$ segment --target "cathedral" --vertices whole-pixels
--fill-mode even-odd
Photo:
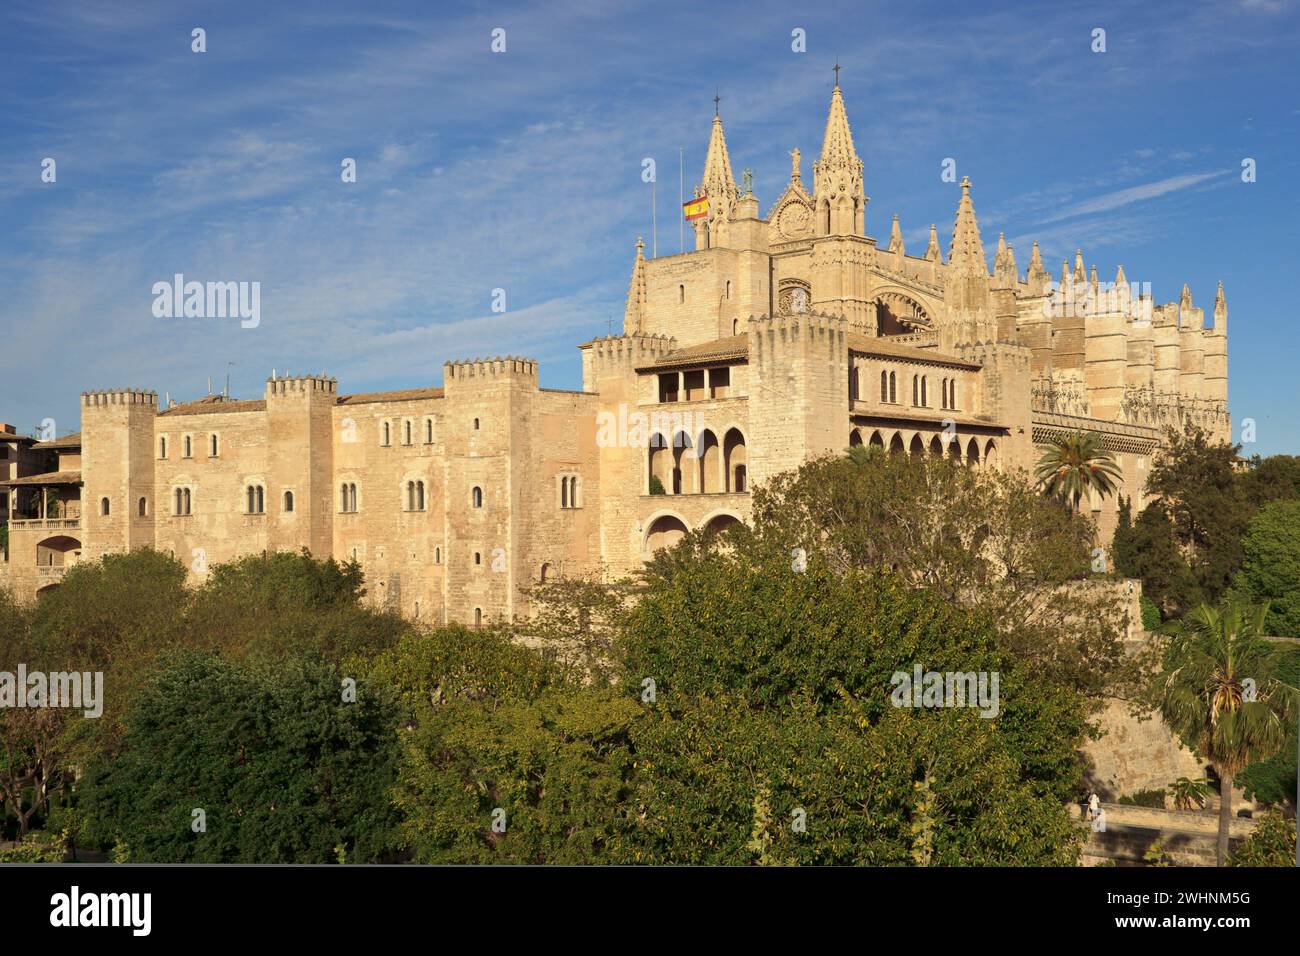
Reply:
[[[58,584],[71,564],[143,546],[172,553],[200,584],[213,565],[265,550],[300,549],[362,564],[369,599],[422,621],[476,623],[528,614],[530,587],[560,575],[626,575],[691,529],[719,529],[748,519],[751,488],[809,458],[865,443],[899,455],[950,457],[972,468],[1032,469],[1039,444],[1079,430],[1097,432],[1122,469],[1121,492],[1141,508],[1146,471],[1167,427],[1194,422],[1227,439],[1227,307],[1220,283],[1209,328],[1185,284],[1178,302],[1157,304],[1118,268],[1113,282],[1101,282],[1078,251],[1053,280],[1035,243],[1022,274],[1013,249],[999,236],[990,271],[970,180],[962,178],[946,257],[934,225],[921,255],[908,254],[897,215],[883,247],[869,235],[864,173],[837,80],[809,187],[794,148],[788,185],[764,215],[746,175],[736,184],[721,119],[715,108],[702,177],[687,208],[695,249],[649,259],[637,240],[622,332],[583,343],[581,389],[539,388],[537,362],[520,356],[446,362],[441,385],[375,393],[342,393],[328,376],[273,374],[256,400],[214,395],[161,408],[153,390],[117,389],[83,393],[80,433],[41,442],[0,425],[0,519],[10,530],[0,581],[23,599]],[[1106,541],[1117,522],[1113,497],[1085,502]]]

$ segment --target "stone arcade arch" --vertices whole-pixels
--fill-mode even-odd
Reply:
[[[882,336],[906,334],[930,328],[932,323],[929,314],[923,305],[901,291],[887,291],[877,295],[875,300],[877,320],[877,334]]]
[[[82,545],[78,539],[64,535],[56,535],[41,540],[36,546],[36,563],[38,567],[66,567],[75,563],[81,551]]]
[[[737,428],[733,427],[726,432],[723,446],[726,465],[726,486],[724,490],[730,493],[739,493],[748,491],[746,445],[743,433]]]
[[[648,524],[645,538],[644,551],[647,557],[652,555],[660,549],[674,546],[688,532],[689,528],[685,521],[675,513],[663,513],[652,519]]]

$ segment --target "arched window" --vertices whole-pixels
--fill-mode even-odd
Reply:
[[[249,485],[246,489],[246,496],[247,500],[246,511],[249,514],[256,513],[255,504],[255,494],[253,486]]]
[[[731,295],[731,281],[727,279],[725,286],[725,298],[730,301]]]
[[[684,303],[685,299],[685,288],[684,284],[679,284],[679,304]]]
[[[357,487],[355,483],[351,483],[348,485],[349,495],[349,510],[355,513],[358,509],[358,504]]]
[[[219,448],[218,437],[215,433],[210,435],[209,452],[209,457],[217,457],[219,453]]]
[[[482,624],[482,609],[476,607],[474,610],[474,628],[480,628]]]
[[[147,517],[147,501],[145,497],[140,497],[138,501],[138,517]]]
[[[920,397],[919,384],[920,380],[918,376],[914,374],[912,384],[912,405],[917,407],[920,403],[919,399]]]
[[[562,477],[560,482],[561,492],[561,508],[566,510],[569,506],[569,479],[566,477]]]
[[[382,445],[386,446],[390,445],[391,437],[390,433],[391,429],[391,425],[388,421],[384,421],[382,425]]]
[[[192,457],[192,436],[186,435],[183,440],[183,457],[188,458]]]
[[[406,489],[407,493],[407,511],[415,511],[415,487],[413,481],[408,481]]]
[[[441,564],[441,550],[438,546],[435,550],[435,564]]]
[[[856,365],[850,368],[849,379],[849,397],[851,401],[856,401],[859,397],[859,370]]]
[[[472,490],[472,506],[475,508],[481,508],[483,505],[483,493],[481,487],[475,486]]]
[[[474,564],[477,566],[481,565],[481,552],[474,552],[473,557]]]
[[[950,380],[949,391],[949,409],[958,409],[957,392],[958,379],[954,379]]]
[[[163,459],[167,458],[167,440],[166,436],[161,436],[159,444],[159,457]]]
[[[474,430],[480,430],[480,419],[476,417],[473,421],[473,426]]]
[[[256,513],[261,514],[265,513],[264,488],[261,486],[256,486]]]
[[[404,437],[404,445],[412,445],[412,424],[409,420],[403,421]]]
[[[890,403],[896,403],[896,378],[895,374],[892,370],[889,374],[889,399]]]
[[[191,515],[191,493],[190,489],[186,488],[183,491],[183,514],[187,515]]]
[[[883,404],[889,401],[888,376],[886,371],[882,371],[880,375],[880,400]]]
[[[100,502],[101,516],[109,516],[111,509],[110,499],[107,497],[103,497]]]
[[[425,427],[425,435],[424,440],[426,444],[431,444],[433,441],[433,419],[426,419],[424,423]]]
[[[292,491],[285,491],[283,497],[283,511],[287,513],[294,511],[294,497]]]
[[[174,493],[174,505],[173,514],[178,515],[183,514],[182,507],[183,502],[181,489],[177,488]]]
[[[420,511],[425,511],[425,487],[423,481],[416,481],[416,509]]]
[[[922,376],[920,390],[921,400],[920,402],[921,406],[928,406],[928,397],[927,392],[928,376]]]
[[[345,513],[348,509],[348,488],[346,482],[340,485],[340,501],[339,510]]]

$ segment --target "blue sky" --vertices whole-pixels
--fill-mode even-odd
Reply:
[[[439,384],[445,359],[516,353],[541,359],[544,386],[579,386],[578,343],[619,324],[637,235],[650,239],[650,194],[640,175],[645,156],[658,162],[658,252],[677,252],[677,149],[685,148],[687,190],[699,176],[717,88],[736,176],[750,166],[764,214],[786,183],[792,146],[803,150],[805,182],[820,146],[836,58],[858,150],[866,165],[867,233],[884,241],[898,212],[909,251],[921,252],[933,221],[946,251],[959,190],[939,177],[945,157],[970,178],[988,253],[1004,230],[1023,270],[1035,237],[1053,274],[1077,246],[1107,280],[1122,262],[1131,282],[1150,282],[1158,302],[1176,299],[1184,281],[1208,313],[1220,278],[1229,296],[1232,418],[1255,418],[1259,440],[1244,453],[1299,453],[1295,256],[1300,203],[1300,18],[1293,0],[1228,0],[1212,3],[813,4],[604,3],[195,3],[134,2],[11,4],[0,44],[0,210],[0,418],[27,431],[46,416],[74,431],[82,389],[138,386],[190,400],[230,373],[233,395],[258,398],[270,370],[331,373],[343,392]],[[152,285],[179,272],[191,279],[261,282],[261,325],[247,330],[235,320],[154,318]],[[340,181],[342,158],[357,159],[357,183]],[[191,53],[192,28],[207,31],[207,53]],[[490,32],[506,29],[506,53],[490,52]],[[57,182],[41,182],[43,158],[57,160]],[[807,53],[791,52],[793,29],[806,30]],[[1257,182],[1241,182],[1241,161],[1256,160]],[[1091,52],[1093,29],[1106,30],[1106,53]],[[491,312],[495,288],[506,289],[507,312]]]

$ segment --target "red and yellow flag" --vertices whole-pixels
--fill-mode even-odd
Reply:
[[[699,196],[683,204],[683,215],[686,220],[691,220],[703,217],[708,214],[708,200],[707,196]]]

